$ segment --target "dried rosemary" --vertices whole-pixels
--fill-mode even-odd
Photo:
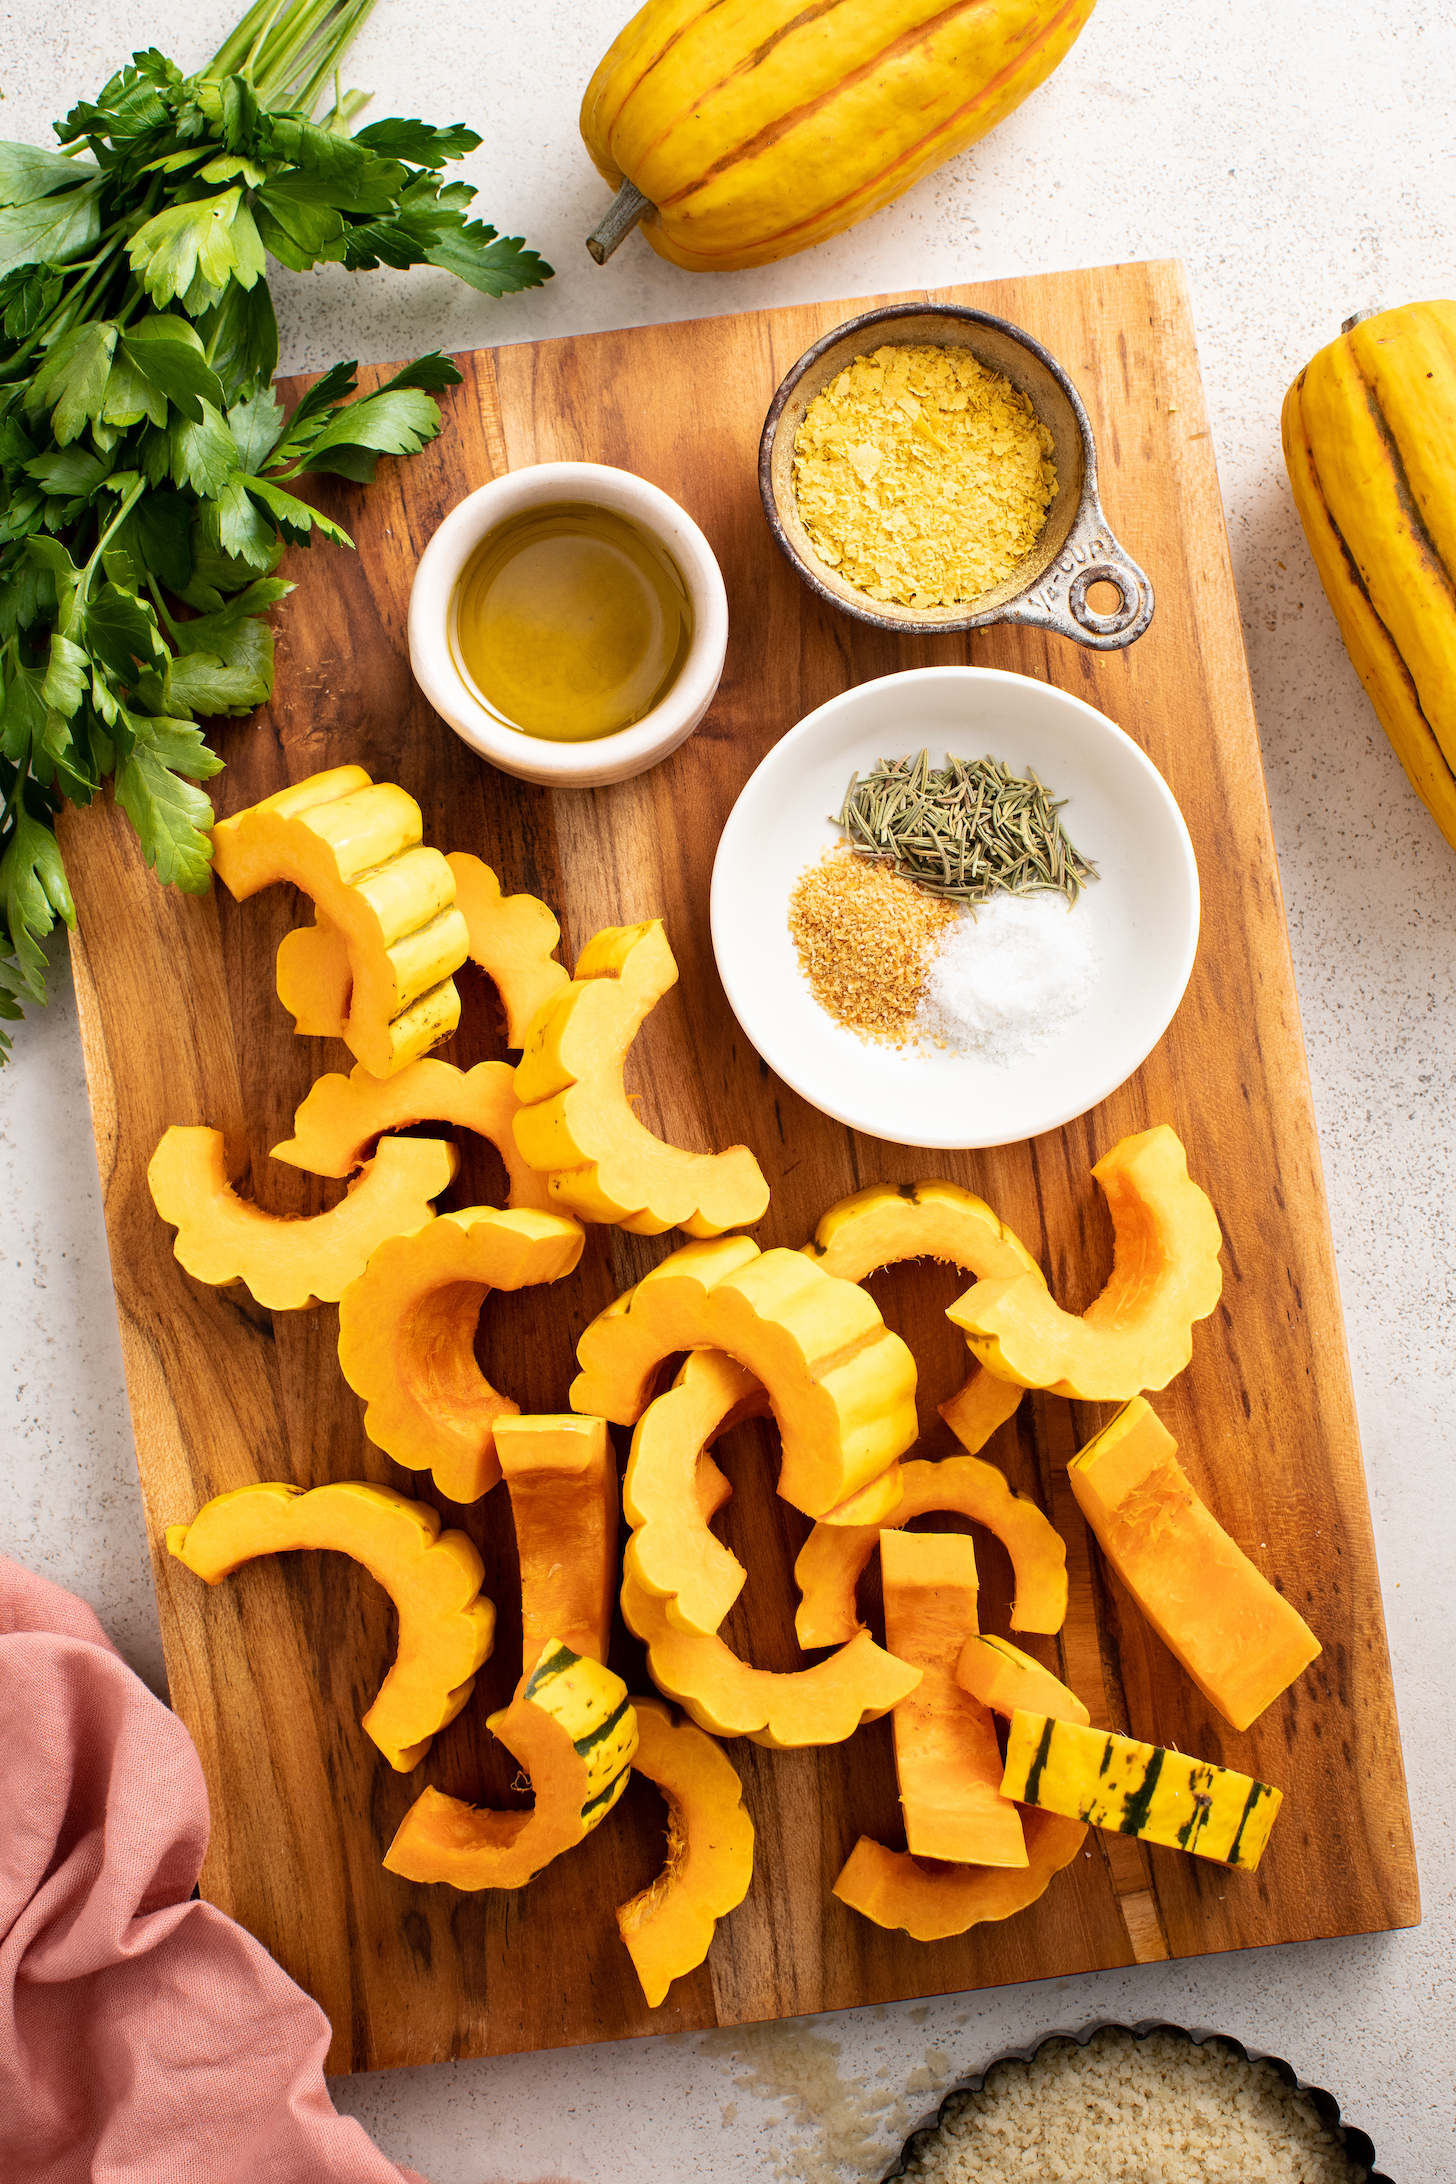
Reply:
[[[856,856],[892,865],[894,872],[930,893],[972,905],[985,902],[995,892],[1061,891],[1073,905],[1084,883],[1098,877],[1095,863],[1081,855],[1069,840],[1058,816],[1064,804],[1055,801],[1030,768],[1024,778],[991,757],[969,762],[948,755],[944,770],[930,769],[927,749],[914,758],[883,760],[863,779],[855,773],[837,820]]]

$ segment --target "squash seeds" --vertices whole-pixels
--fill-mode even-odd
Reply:
[[[795,439],[794,480],[799,513],[815,551],[830,568],[871,598],[922,610],[974,601],[1006,581],[1035,547],[1057,486],[1050,434],[1026,397],[962,346],[887,345],[847,366],[810,403]]]

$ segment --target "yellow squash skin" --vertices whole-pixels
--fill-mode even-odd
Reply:
[[[1407,776],[1450,843],[1456,848],[1456,459],[1456,302],[1434,301],[1400,307],[1363,320],[1317,354],[1288,390],[1282,414],[1282,438],[1291,484],[1313,559],[1353,662]]]
[[[720,1351],[691,1350],[673,1385],[651,1403],[636,1425],[622,1491],[624,1512],[633,1531],[624,1551],[623,1570],[642,1590],[662,1600],[669,1623],[680,1629],[709,1636],[718,1630],[746,1581],[747,1571],[710,1530],[711,1517],[732,1489],[707,1452],[709,1445],[742,1419],[766,1413],[769,1399],[753,1376]]]
[[[830,238],[876,211],[993,128],[1043,82],[1069,50],[1092,12],[1094,0],[835,0],[649,0],[613,44],[587,87],[581,130],[596,167],[615,188],[627,176],[652,203],[643,231],[658,254],[689,270],[729,270],[767,264]]]
[[[482,1136],[498,1150],[507,1171],[509,1208],[548,1211],[550,1202],[544,1182],[524,1160],[515,1145],[513,1122],[519,1107],[512,1068],[502,1061],[486,1061],[465,1072],[437,1058],[420,1058],[385,1080],[377,1079],[361,1063],[347,1076],[330,1072],[317,1079],[294,1115],[294,1137],[272,1148],[271,1157],[314,1174],[343,1178],[360,1165],[381,1133],[402,1130],[423,1122],[444,1122]]]
[[[167,1551],[213,1586],[258,1555],[301,1549],[332,1549],[351,1555],[389,1592],[399,1614],[397,1658],[361,1724],[395,1770],[408,1772],[426,1755],[434,1734],[455,1718],[471,1696],[476,1671],[492,1652],[496,1619],[493,1604],[480,1593],[484,1565],[474,1544],[461,1531],[441,1531],[438,1513],[387,1488],[351,1480],[304,1491],[291,1484],[267,1482],[224,1493],[208,1502],[189,1525],[167,1527]]]
[[[521,1106],[513,1122],[519,1151],[548,1181],[552,1201],[579,1218],[653,1236],[676,1226],[702,1239],[757,1222],[767,1207],[770,1191],[752,1151],[739,1145],[714,1154],[693,1153],[660,1141],[637,1119],[623,1084],[628,1049],[650,1010],[677,980],[677,968],[660,919],[602,930],[582,949],[573,978],[550,995],[526,1031],[515,1087]]]
[[[673,1354],[698,1347],[723,1350],[762,1382],[782,1435],[783,1459],[777,1492],[811,1517],[849,1524],[879,1523],[900,1499],[899,1458],[917,1437],[915,1360],[863,1289],[820,1272],[802,1253],[779,1248],[762,1254],[750,1238],[737,1235],[684,1245],[595,1317],[578,1342],[579,1372],[568,1395],[573,1410],[633,1425],[650,1402],[658,1367]]]

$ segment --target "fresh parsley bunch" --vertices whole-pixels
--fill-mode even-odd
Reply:
[[[0,143],[0,1021],[46,999],[43,939],[75,912],[53,826],[61,802],[88,803],[108,777],[160,879],[200,893],[209,886],[211,806],[199,784],[220,769],[196,717],[247,714],[271,695],[274,651],[265,612],[291,588],[273,574],[287,543],[350,539],[288,488],[303,474],[328,470],[368,483],[380,454],[413,454],[440,430],[435,393],[461,376],[438,353],[420,358],[373,395],[355,400],[355,364],[337,364],[286,417],[271,388],[279,347],[264,251],[296,270],[331,261],[359,270],[433,263],[492,296],[538,285],[552,273],[535,252],[466,215],[474,191],[440,172],[482,141],[469,128],[393,119],[347,134],[367,95],[338,93],[337,63],[375,0],[260,0],[205,70],[189,78],[155,49],[143,52],[55,128],[65,152]],[[332,81],[335,103],[319,121],[313,112]]]

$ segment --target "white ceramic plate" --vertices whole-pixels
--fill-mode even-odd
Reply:
[[[846,692],[800,721],[761,762],[731,812],[717,852],[711,895],[712,942],[728,999],[750,1042],[780,1077],[818,1109],[872,1137],[929,1148],[974,1148],[1017,1142],[1059,1126],[1096,1105],[1132,1074],[1166,1031],[1191,975],[1199,928],[1199,880],[1187,827],[1166,783],[1137,745],[1105,716],[1053,686],[1011,673],[972,667],[933,667],[882,678]],[[1004,1066],[975,1055],[868,1043],[837,1024],[813,999],[787,928],[789,896],[801,872],[840,837],[834,822],[852,774],[928,746],[935,767],[948,751],[968,760],[991,754],[1021,772],[1030,766],[1066,808],[1062,819],[1071,840],[1101,871],[1073,913],[1090,920],[1099,961],[1090,1002],[1039,1050]]]

